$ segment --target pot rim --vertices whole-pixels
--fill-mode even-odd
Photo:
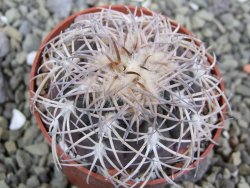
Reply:
[[[132,12],[137,11],[137,15],[140,16],[142,11],[144,15],[151,15],[154,13],[148,9],[143,7],[139,7],[120,5],[113,5],[111,6],[103,6],[95,7],[83,10],[72,15],[68,17],[59,23],[47,36],[39,47],[34,61],[32,65],[30,76],[30,93],[31,107],[32,105],[32,99],[34,95],[35,87],[35,81],[34,77],[36,76],[36,72],[42,61],[41,56],[44,46],[48,42],[62,31],[64,31],[74,20],[78,16],[84,14],[99,12],[103,8],[110,8],[119,12],[128,13],[128,8]],[[37,111],[34,111],[34,115],[38,124],[38,125],[46,139],[49,144],[51,144],[51,138],[48,133]],[[189,165],[189,168],[193,168],[197,166],[203,159],[207,157],[214,146],[214,143],[210,142],[206,149],[201,155],[199,160],[197,160]],[[159,178],[157,179],[148,181],[146,185],[157,185],[162,184],[168,182],[163,178]],[[222,122],[221,128],[218,128],[214,134],[213,139],[216,142],[220,136],[223,127],[224,117],[220,117],[220,121]],[[102,183],[107,183],[105,177],[97,173],[91,172],[90,176],[97,180],[104,182]],[[193,36],[195,36],[192,33],[182,26],[179,25],[179,30],[178,32]],[[191,170],[183,170],[185,171],[178,172],[172,175],[170,179],[175,179],[181,175],[186,173]],[[213,71],[216,76],[220,79],[221,75],[219,68],[217,64],[215,64]],[[90,173],[88,169],[82,166],[74,166],[79,169],[82,173],[86,174]],[[206,55],[210,64],[213,62],[214,58],[210,54],[206,52]],[[178,23],[170,18],[170,22],[174,27],[178,27]],[[222,80],[219,85],[220,89],[224,92],[224,83]],[[63,152],[62,150],[57,144],[57,152],[60,156]],[[225,99],[221,97],[220,101],[221,105],[225,105]],[[200,46],[202,42],[196,41],[196,45]],[[63,155],[63,159],[69,159],[69,156]],[[226,112],[226,108],[223,108],[223,114],[227,113]],[[79,164],[76,162],[70,162],[70,164]]]

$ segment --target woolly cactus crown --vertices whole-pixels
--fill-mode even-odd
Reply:
[[[213,73],[216,59],[210,64],[207,59],[206,50],[203,44],[197,45],[200,41],[194,37],[180,33],[178,25],[173,25],[171,20],[158,14],[146,15],[140,12],[141,16],[136,16],[137,10],[131,13],[128,8],[128,14],[104,8],[100,12],[83,15],[76,18],[69,28],[54,38],[43,48],[43,62],[39,69],[36,78],[37,88],[33,98],[35,111],[38,111],[52,138],[52,151],[54,159],[57,165],[71,165],[69,161],[74,161],[92,171],[102,174],[115,185],[127,187],[133,187],[140,183],[142,188],[150,180],[161,178],[173,183],[171,175],[188,169],[191,163],[198,160],[208,144],[213,141],[213,131],[221,127],[223,115],[222,109],[226,107],[218,101],[226,99],[219,86],[220,82]],[[58,156],[55,149],[58,143],[63,150],[63,154]],[[63,160],[63,155],[69,155],[71,159]]]

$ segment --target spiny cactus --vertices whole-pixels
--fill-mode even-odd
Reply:
[[[227,100],[219,85],[221,81],[212,73],[217,59],[211,65],[208,61],[204,44],[198,45],[199,40],[194,37],[179,32],[179,26],[173,25],[170,19],[154,12],[151,17],[140,12],[141,16],[136,16],[137,10],[125,14],[114,10],[102,8],[99,12],[78,16],[70,27],[47,43],[44,48],[42,57],[43,61],[37,72],[36,80],[37,88],[34,94],[33,101],[34,110],[38,112],[52,139],[52,152],[54,160],[57,166],[66,165],[74,165],[83,166],[89,169],[89,173],[94,172],[101,174],[117,186],[134,187],[140,183],[141,188],[150,180],[162,178],[172,184],[172,174],[190,169],[190,164],[198,160],[208,144],[213,141],[214,130],[222,128],[225,105],[221,105],[220,100]],[[63,150],[63,154],[58,156],[56,149],[58,143]],[[63,155],[71,156],[69,160],[62,159]],[[78,164],[69,164],[73,160]]]

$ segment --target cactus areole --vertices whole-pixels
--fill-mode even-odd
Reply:
[[[131,187],[158,186],[165,183],[175,184],[174,179],[184,173],[197,167],[200,161],[208,155],[220,135],[224,120],[224,115],[228,104],[224,92],[224,87],[215,57],[208,54],[203,43],[176,22],[166,17],[143,8],[128,6],[111,6],[109,7],[97,7],[85,10],[71,16],[58,25],[48,36],[39,49],[31,73],[31,106],[39,126],[48,141],[51,145],[53,158],[57,167],[65,172],[71,182],[80,187]]]

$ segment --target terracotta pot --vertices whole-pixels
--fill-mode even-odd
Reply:
[[[88,169],[81,167],[75,167],[63,166],[62,169],[67,176],[70,182],[75,185],[81,188],[110,188],[114,186],[101,175],[96,173],[91,173],[88,185],[86,182],[86,178],[88,174]],[[57,35],[62,31],[69,27],[71,23],[73,23],[75,18],[80,15],[85,14],[92,13],[101,11],[98,6],[93,8],[87,9],[77,13],[69,17],[64,20],[51,31],[38,49],[36,57],[32,66],[30,77],[31,82],[30,83],[30,95],[32,99],[36,87],[34,79],[31,79],[35,77],[39,66],[42,64],[42,59],[41,57],[44,46],[47,42]],[[51,138],[48,133],[38,113],[39,112],[34,112],[35,117],[39,127],[41,130],[47,141],[51,144]],[[152,180],[147,183],[145,187],[161,187],[162,185],[167,183],[165,179],[161,178],[161,179]],[[200,158],[205,158],[210,152],[215,145],[211,142],[202,154]],[[122,5],[116,5],[111,7],[114,10],[119,11],[124,13],[128,13],[128,10]],[[137,16],[141,16],[140,15],[141,10],[145,15],[152,15],[152,12],[147,9],[143,8],[137,8]],[[213,72],[213,74],[217,75],[218,79],[222,78],[219,70],[218,65],[215,65]],[[190,31],[181,26],[179,29],[179,32],[184,34],[193,35]],[[213,140],[217,141],[221,133],[221,129],[217,129],[213,136]],[[172,175],[172,179],[174,179],[189,171],[183,171]],[[213,58],[210,54],[206,54],[207,57],[210,64],[213,62]],[[189,166],[194,167],[198,165],[202,160],[196,161]],[[59,156],[63,153],[60,147],[57,145],[57,149]],[[174,29],[178,24],[174,21],[170,21]],[[222,81],[219,86],[222,91],[224,91],[224,84]],[[225,101],[222,97],[219,102],[222,105],[225,105]],[[135,7],[131,6],[127,7],[133,12],[135,11]],[[63,155],[63,159],[70,159],[67,156]],[[220,117],[220,121],[224,121],[224,117]],[[225,115],[226,108],[222,109]],[[195,43],[199,46],[201,44],[198,42]],[[75,162],[71,162],[71,164],[76,164]],[[108,6],[104,6],[102,7],[108,8]]]

